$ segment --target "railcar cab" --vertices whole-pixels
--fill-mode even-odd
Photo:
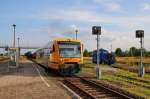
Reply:
[[[51,68],[59,70],[62,74],[66,74],[68,75],[73,74],[79,72],[80,69],[83,64],[83,45],[79,40],[63,39],[57,39],[56,41],[55,39],[51,47],[50,64],[50,66]]]

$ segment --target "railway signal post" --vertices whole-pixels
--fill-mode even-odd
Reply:
[[[77,41],[77,37],[78,29],[75,30],[76,34],[76,39]]]
[[[15,31],[16,25],[14,24],[12,25],[14,29],[14,34],[13,37],[14,35],[13,40],[13,46],[15,49]]]
[[[143,64],[143,47],[144,43],[143,45],[144,41],[143,43],[144,37],[144,30],[136,30],[136,38],[140,38],[141,50],[141,56],[140,61],[139,74],[140,77],[143,77],[145,73],[145,70]]]
[[[97,79],[101,79],[101,69],[99,63],[100,63],[99,60],[99,44],[101,32],[101,26],[93,26],[92,29],[92,33],[93,35],[97,35],[97,62],[96,73],[96,77]]]

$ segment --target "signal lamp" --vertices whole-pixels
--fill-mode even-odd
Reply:
[[[92,29],[92,34],[95,35],[101,35],[101,26],[93,26]]]
[[[136,38],[143,38],[144,36],[144,30],[136,30]]]

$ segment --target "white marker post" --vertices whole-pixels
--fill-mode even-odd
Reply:
[[[145,69],[143,65],[143,46],[144,34],[144,30],[136,30],[136,38],[140,38],[141,50],[140,64],[139,71],[139,76],[142,77],[143,77],[145,73]]]
[[[93,26],[92,29],[92,33],[93,35],[97,35],[97,62],[96,73],[96,77],[97,79],[101,79],[101,69],[99,63],[100,62],[99,59],[99,44],[101,32],[101,27],[99,26]]]

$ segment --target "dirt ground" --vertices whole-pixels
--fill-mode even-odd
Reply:
[[[12,68],[8,70],[7,62],[0,63],[0,99],[71,99],[71,97],[61,88],[54,82],[56,81],[47,80],[45,76],[43,74],[44,70],[31,62],[27,61],[20,64],[19,68]]]

